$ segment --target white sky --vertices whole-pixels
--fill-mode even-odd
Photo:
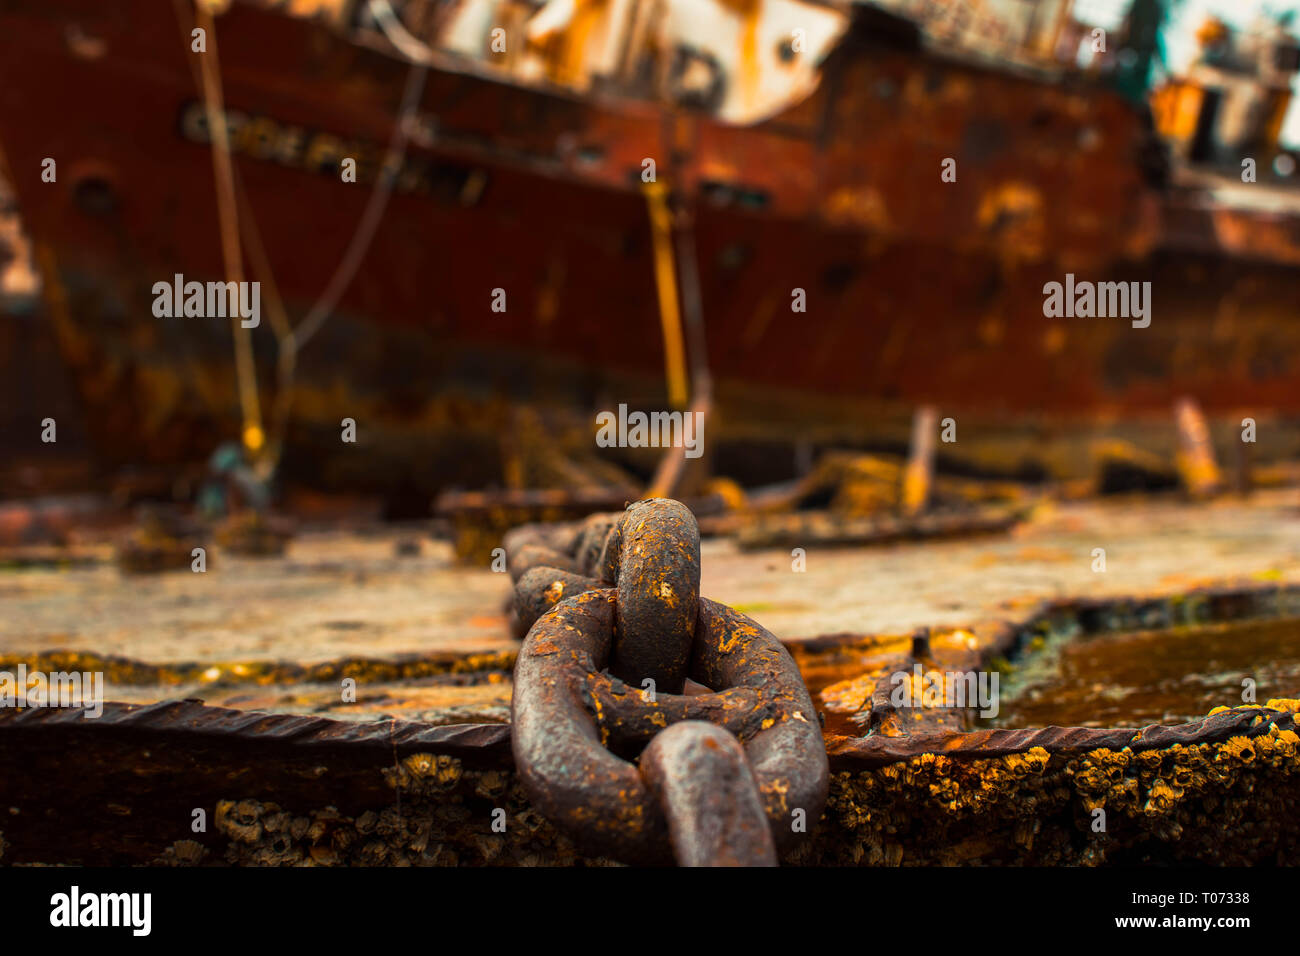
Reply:
[[[1300,29],[1300,0],[1187,0],[1183,0],[1165,29],[1166,52],[1172,68],[1176,70],[1186,67],[1198,52],[1194,33],[1209,15],[1217,16],[1234,28],[1247,27],[1263,11],[1280,14],[1289,10],[1297,13],[1292,30]],[[1075,0],[1074,15],[1077,19],[1109,29],[1119,26],[1131,0]],[[1281,135],[1283,141],[1293,147],[1300,146],[1300,81],[1293,86],[1297,93],[1291,104]]]

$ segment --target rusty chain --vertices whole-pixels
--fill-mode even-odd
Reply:
[[[700,538],[695,518],[683,504],[669,499],[649,499],[631,504],[622,514],[595,515],[572,527],[524,526],[506,537],[518,629],[528,631],[516,665],[512,704],[513,750],[518,771],[534,805],[586,852],[635,863],[677,862],[682,865],[769,865],[819,818],[828,792],[828,763],[817,714],[792,657],[772,634],[741,613],[700,596]]]

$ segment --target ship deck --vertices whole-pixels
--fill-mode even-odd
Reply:
[[[412,530],[392,527],[362,531],[302,533],[281,558],[240,558],[211,547],[208,571],[127,576],[114,565],[108,543],[82,545],[78,563],[11,563],[0,575],[5,614],[0,623],[0,669],[19,664],[104,672],[106,700],[145,703],[172,698],[196,698],[225,707],[370,720],[385,716],[442,723],[507,721],[514,649],[503,607],[512,586],[508,575],[457,564],[450,545],[424,536],[418,554],[409,554]],[[1150,498],[1110,499],[1041,505],[1011,533],[937,542],[807,549],[806,572],[795,572],[788,549],[740,550],[730,538],[706,539],[703,548],[702,593],[750,615],[796,649],[847,643],[886,650],[919,627],[981,635],[1031,621],[1055,601],[1110,602],[1161,600],[1212,587],[1290,590],[1300,583],[1300,509],[1293,489],[1202,503]],[[349,674],[357,679],[357,702],[343,703],[339,681]],[[867,655],[835,667],[842,680],[867,667]],[[1106,571],[1093,571],[1096,547],[1106,551]],[[814,658],[795,653],[805,670]],[[830,679],[823,675],[809,683],[824,687]]]

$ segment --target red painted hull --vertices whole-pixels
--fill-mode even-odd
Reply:
[[[1167,412],[1173,398],[1191,393],[1207,408],[1300,412],[1300,334],[1291,314],[1300,293],[1292,246],[1254,260],[1185,247],[1209,214],[1186,212],[1172,235],[1169,197],[1145,181],[1139,155],[1150,143],[1140,114],[1101,88],[1023,78],[950,61],[865,36],[835,51],[816,94],[772,121],[749,128],[591,103],[453,73],[430,72],[420,110],[439,130],[410,147],[411,188],[398,191],[338,312],[301,356],[290,444],[335,449],[340,417],[394,439],[378,452],[420,484],[493,480],[494,466],[470,461],[493,447],[514,402],[583,410],[663,403],[663,357],[646,206],[633,181],[648,156],[693,199],[709,362],[721,396],[718,438],[764,427],[797,435],[815,427],[862,435],[923,400],[980,420],[1085,419]],[[0,30],[22,41],[0,60],[0,140],[41,265],[63,290],[50,316],[84,399],[98,453],[108,462],[195,460],[238,430],[230,329],[224,320],[153,318],[151,286],[178,273],[201,281],[222,276],[211,154],[187,134],[187,111],[200,101],[184,29],[166,0],[0,0]],[[238,5],[217,20],[226,109],[261,122],[261,136],[236,137],[237,172],[290,317],[300,318],[336,269],[369,196],[369,185],[341,183],[330,157],[357,151],[383,153],[408,67],[309,23]],[[1122,318],[1045,319],[1042,287],[1069,272],[1100,281],[1152,281],[1152,325],[1138,331]],[[271,403],[275,344],[266,319],[253,335],[265,404]],[[376,467],[324,461],[318,478],[364,484]],[[41,183],[42,158],[58,160],[58,182]],[[958,182],[940,182],[943,158],[957,158]],[[792,290],[805,290],[807,313],[791,312]],[[507,311],[491,311],[493,289],[506,290]],[[456,463],[408,464],[427,452]],[[85,36],[102,42],[98,56],[86,54]]]

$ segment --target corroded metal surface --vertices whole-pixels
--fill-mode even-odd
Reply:
[[[510,625],[513,636],[522,639],[540,616],[564,598],[600,586],[599,576],[605,552],[605,540],[619,518],[615,513],[590,514],[584,521],[565,524],[526,524],[508,531],[501,540],[507,555],[508,569],[516,585],[510,601]]]
[[[503,536],[502,543],[506,551],[509,571],[516,582],[530,569],[541,566],[548,566],[593,577],[599,576],[599,567],[608,533],[618,519],[617,513],[604,512],[588,515],[582,522],[540,524],[536,523],[525,524],[511,529]]]
[[[24,774],[0,774],[0,803],[22,811],[3,825],[7,862],[150,861],[177,840],[175,808],[231,802],[216,833],[201,838],[209,857],[239,863],[574,863],[591,862],[537,813],[512,767],[509,726],[437,728],[384,719],[370,723],[232,711],[175,701],[156,708],[107,704],[103,720],[82,720],[80,711],[0,710],[0,764],[22,766]],[[1098,731],[1078,728],[931,734],[925,721],[900,725],[911,737],[849,739],[832,732],[825,735],[832,766],[828,811],[806,841],[779,852],[783,863],[891,864],[901,862],[961,863],[1287,862],[1297,860],[1292,796],[1296,779],[1295,702],[1270,701],[1267,709],[1240,708],[1174,727]],[[805,679],[815,689],[870,668],[881,654],[889,672],[908,665],[918,650],[961,668],[983,667],[981,653],[1008,654],[1042,621],[1060,620],[1087,632],[1186,625],[1256,615],[1295,615],[1300,609],[1296,584],[1266,579],[1178,592],[1033,602],[1006,619],[954,632],[937,627],[920,649],[909,635],[834,635],[792,647]],[[667,723],[701,717],[743,737],[765,705],[760,688],[742,687],[708,697],[659,697],[652,709],[638,689],[606,677],[591,684],[592,706],[606,717],[610,749],[637,751]],[[1113,824],[1106,840],[1088,835],[1087,817],[1102,798]],[[869,674],[860,688],[836,691],[850,708],[872,700],[880,678]],[[41,657],[42,670],[99,669],[83,656]],[[131,680],[133,666],[158,679],[158,668],[119,660],[111,683]],[[510,813],[510,832],[493,834],[488,813],[497,805]],[[486,764],[504,773],[504,782],[486,784],[477,768]],[[195,846],[168,850],[170,862],[194,861]],[[246,676],[254,682],[279,679],[274,668]],[[57,827],[44,824],[52,808],[64,806]],[[333,682],[340,673],[326,668],[318,679]],[[390,671],[393,661],[369,662]]]
[[[1117,865],[1284,865],[1300,861],[1300,833],[1294,815],[1294,792],[1300,765],[1299,736],[1262,710],[1257,736],[1235,735],[1219,741],[1175,742],[1163,747],[1050,751],[1042,746],[1001,756],[955,756],[929,752],[874,767],[834,772],[826,819],[829,832],[818,861],[846,865],[957,865],[962,864]],[[1293,714],[1300,702],[1277,701]]]
[[[318,533],[308,530],[293,541],[286,558],[252,561],[209,550],[210,573],[179,572],[148,577],[126,589],[111,563],[59,571],[39,568],[5,577],[5,614],[0,623],[0,657],[15,663],[51,653],[94,653],[83,669],[104,670],[103,658],[114,657],[110,684],[171,683],[162,696],[207,697],[204,673],[214,666],[221,682],[315,679],[318,663],[339,662],[346,676],[393,679],[446,670],[397,663],[448,653],[500,656],[483,668],[510,670],[517,644],[510,639],[502,603],[512,595],[509,574],[455,567],[448,544],[426,541],[420,558],[394,557],[394,533]],[[1293,545],[1300,522],[1294,491],[1265,490],[1244,501],[1227,498],[1208,508],[1164,500],[1134,508],[1132,502],[1067,502],[1041,507],[1013,536],[973,538],[940,545],[904,544],[883,549],[808,549],[807,574],[792,573],[788,553],[736,550],[733,541],[705,540],[702,592],[753,617],[789,644],[836,632],[904,635],[922,624],[942,631],[996,618],[1024,622],[1040,600],[1072,594],[1150,603],[1185,595],[1213,579],[1253,585],[1300,581],[1300,557]],[[1123,573],[1093,574],[1088,551],[1103,542],[1112,554],[1124,551]],[[1182,617],[1161,613],[1141,628]],[[229,608],[239,608],[239,627],[231,627]],[[817,602],[807,600],[815,581]],[[873,584],[868,599],[860,582]]]
[[[722,442],[758,424],[798,435],[812,422],[834,422],[878,441],[888,435],[877,399],[905,418],[915,400],[933,401],[969,420],[1005,408],[1103,414],[1116,407],[1162,411],[1179,393],[1203,394],[1210,415],[1245,406],[1294,410],[1296,337],[1282,307],[1295,297],[1296,218],[1198,209],[1147,184],[1139,161],[1151,139],[1138,110],[1087,80],[1067,84],[955,62],[920,48],[911,29],[882,32],[861,21],[827,62],[818,91],[772,120],[744,129],[681,113],[674,138],[657,110],[631,111],[438,70],[431,72],[407,166],[368,260],[373,278],[350,287],[294,386],[296,479],[371,490],[388,475],[429,490],[499,481],[499,439],[510,423],[499,397],[588,409],[592,393],[661,395],[662,356],[643,200],[629,188],[645,157],[666,157],[689,143],[675,187],[696,199],[699,259]],[[9,2],[7,27],[29,41],[0,65],[1,87],[18,91],[25,75],[49,75],[51,83],[0,99],[0,129],[14,169],[39,168],[53,123],[72,154],[97,157],[50,188],[25,176],[14,181],[46,283],[68,291],[49,321],[90,413],[95,448],[106,462],[204,460],[216,435],[231,434],[232,381],[226,344],[185,324],[156,335],[132,323],[96,323],[100,313],[148,316],[146,275],[220,272],[210,195],[188,187],[212,176],[207,141],[194,117],[198,97],[170,3],[129,0],[118,19],[90,0]],[[302,309],[324,288],[367,198],[331,173],[346,148],[373,157],[390,136],[406,65],[312,24],[236,4],[222,20],[223,76],[245,209],[254,211],[276,281],[290,310]],[[1138,342],[1117,323],[1043,323],[1041,288],[1070,269],[1156,285],[1160,313]],[[431,221],[459,239],[456,257],[430,255],[408,239]],[[341,453],[336,428],[345,414],[367,423],[371,457]],[[104,58],[85,60],[58,27],[62,16],[107,46]],[[510,308],[486,320],[485,289],[508,287]],[[263,382],[273,377],[269,328],[256,329]],[[791,288],[808,291],[807,321],[787,321]],[[1159,248],[1160,237],[1193,233],[1204,249]],[[500,249],[533,248],[501,278]],[[152,240],[157,222],[178,223],[166,252]],[[301,234],[321,237],[321,256],[296,255]],[[623,303],[619,336],[607,334],[608,302]],[[960,163],[959,182],[938,181],[945,156]],[[914,262],[938,251],[944,267],[918,274]],[[1222,316],[1232,316],[1234,348],[1225,362]],[[546,244],[529,242],[536,223],[548,223]],[[328,371],[342,361],[351,369],[344,386]],[[348,77],[345,87],[313,80],[321,73]],[[432,316],[422,289],[442,289]],[[859,4],[855,18],[881,17]]]
[[[909,675],[917,665],[925,672],[985,672],[1044,634],[1072,630],[1086,634],[1199,626],[1255,618],[1293,618],[1300,613],[1300,587],[1218,584],[1164,597],[1050,599],[1029,607],[1017,621],[992,620],[931,635],[924,653],[918,653],[915,641],[901,635],[870,639],[857,635],[829,635],[808,646],[795,646],[794,651],[819,702],[826,708],[828,735],[871,733],[885,738],[920,737],[934,740],[974,729],[973,709],[940,705],[896,707],[891,698],[899,674]]]
[[[600,580],[551,566],[549,560],[546,565],[531,568],[518,580],[512,599],[514,617],[512,627],[521,639],[540,616],[565,598],[601,586]],[[527,558],[535,556],[526,551],[520,557]]]
[[[170,700],[144,706],[105,702],[102,717],[88,718],[84,707],[0,709],[0,733],[7,735],[72,729],[91,735],[139,734],[143,740],[162,740],[171,735],[238,742],[274,741],[296,748],[325,748],[341,746],[362,752],[409,753],[428,751],[489,762],[508,758],[511,726],[499,724],[468,724],[438,727],[411,721],[380,720],[364,723],[298,715],[262,713],[209,706],[198,700]],[[1152,725],[1142,728],[1065,728],[997,729],[956,734],[923,734],[901,737],[850,737],[827,735],[826,746],[833,771],[873,768],[929,754],[976,760],[1007,756],[1039,748],[1051,753],[1072,753],[1098,749],[1144,751],[1185,745],[1222,742],[1238,736],[1248,739],[1271,733],[1272,728],[1295,731],[1299,717],[1294,700],[1224,709],[1197,721],[1176,725]],[[702,718],[716,726],[709,708],[690,706],[680,712],[682,722]],[[634,740],[641,736],[634,732],[617,739]]]
[[[852,518],[823,513],[766,516],[740,527],[736,542],[743,549],[820,545],[833,546],[884,544],[907,540],[920,540],[1004,533],[1014,528],[1023,519],[1024,509],[1002,507],[975,513],[935,514],[906,517],[883,515],[867,518]]]
[[[84,720],[80,711],[0,711],[4,760],[21,761],[24,774],[0,773],[0,796],[11,811],[4,821],[5,862],[230,863],[249,865],[495,865],[600,863],[576,850],[534,811],[510,764],[507,726],[413,729],[384,722],[368,729],[339,721],[240,714],[185,701],[145,708],[106,707],[102,720]],[[1055,737],[1022,735],[1010,753],[1011,738],[1000,735],[957,753],[936,753],[922,744],[904,751],[895,740],[889,761],[836,762],[825,817],[811,832],[812,841],[781,855],[785,863],[867,865],[991,863],[1295,863],[1300,847],[1292,796],[1300,769],[1300,739],[1293,728],[1299,701],[1270,701],[1266,708],[1242,708],[1179,727],[1152,730],[1057,732]],[[216,807],[215,832],[195,835],[188,827],[193,806]],[[1109,834],[1089,833],[1094,809],[1108,812]],[[504,809],[511,823],[504,834],[491,830],[492,808]]]
[[[605,539],[601,571],[605,581],[617,581],[616,636],[609,666],[612,674],[639,687],[645,679],[667,693],[681,693],[687,674],[699,607],[700,569],[700,533],[693,514],[679,502],[662,499],[651,499],[631,504]]]
[[[792,814],[816,821],[825,799],[826,762],[812,701],[789,654],[771,634],[740,613],[699,596],[699,534],[692,514],[678,502],[653,499],[631,505],[606,531],[600,566],[607,583],[617,584],[564,598],[532,624],[516,666],[512,713],[514,754],[524,784],[543,813],[586,849],[623,860],[662,862],[670,839],[679,863],[773,861],[768,841],[783,849],[793,841]],[[718,750],[716,734],[681,732],[656,747],[659,732],[670,724],[707,721],[742,753],[747,770]],[[737,797],[737,829],[721,834],[706,821],[719,812],[720,793]],[[763,808],[771,835],[757,844],[748,824],[750,804]],[[717,779],[683,782],[690,766],[710,766]],[[713,693],[678,696],[687,676]],[[648,742],[639,768],[618,754],[634,754]],[[754,793],[738,797],[752,778]]]
[[[1283,730],[1296,730],[1295,712],[1275,708],[1250,706],[1230,709],[1194,722],[1176,725],[1153,725],[1142,728],[1063,728],[999,729],[943,734],[926,733],[903,736],[841,737],[828,739],[827,746],[833,770],[848,770],[886,765],[926,754],[941,754],[950,757],[980,759],[1010,755],[1040,748],[1052,753],[1083,752],[1098,749],[1143,751],[1163,749],[1178,745],[1221,742],[1235,736],[1254,737],[1268,733],[1275,726]]]
[[[733,731],[744,743],[778,847],[790,844],[792,810],[803,809],[809,821],[818,817],[824,797],[824,750],[814,708],[788,652],[766,631],[738,613],[702,598],[693,652],[691,678],[720,692],[687,697],[657,693],[651,702],[638,690],[600,675],[612,642],[615,591],[601,588],[563,602],[535,625],[520,654],[512,709],[516,760],[540,809],[552,820],[567,822],[576,839],[619,859],[662,859],[664,831],[653,800],[635,766],[605,748],[641,744],[675,720],[705,720]]]
[[[280,685],[298,682],[333,682],[350,677],[358,681],[378,682],[457,675],[481,675],[502,674],[513,668],[516,656],[514,651],[475,653],[446,652],[423,655],[408,654],[383,658],[352,656],[310,664],[279,660],[245,660],[214,662],[180,662],[173,664],[155,664],[121,656],[72,651],[55,651],[34,653],[0,653],[0,669],[11,669],[24,662],[30,669],[48,671],[69,670],[101,672],[111,684],[175,687],[179,685]]]
[[[642,774],[651,793],[655,795],[667,821],[669,836],[677,862],[684,866],[774,866],[778,860],[762,804],[758,798],[758,784],[751,771],[743,749],[733,735],[716,726],[698,721],[675,723],[654,738],[641,759]]]
[[[490,760],[508,759],[510,727],[499,724],[474,724],[434,727],[410,721],[380,720],[365,723],[287,714],[272,714],[207,706],[198,700],[175,700],[140,706],[105,701],[101,717],[88,719],[83,708],[32,708],[0,711],[0,733],[10,735],[68,729],[89,734],[129,734],[160,742],[173,735],[223,741],[236,750],[242,744],[273,742],[306,749],[342,747],[388,755],[432,750],[439,753]]]
[[[456,552],[464,560],[485,562],[504,537],[521,530],[524,538],[517,537],[508,549],[512,574],[521,566],[516,552],[525,546],[537,553],[529,560],[538,560],[545,554],[570,551],[574,544],[572,538],[557,542],[555,527],[566,528],[565,522],[621,506],[629,494],[624,491],[569,491],[540,489],[491,492],[444,492],[436,499],[434,511],[451,521]]]

